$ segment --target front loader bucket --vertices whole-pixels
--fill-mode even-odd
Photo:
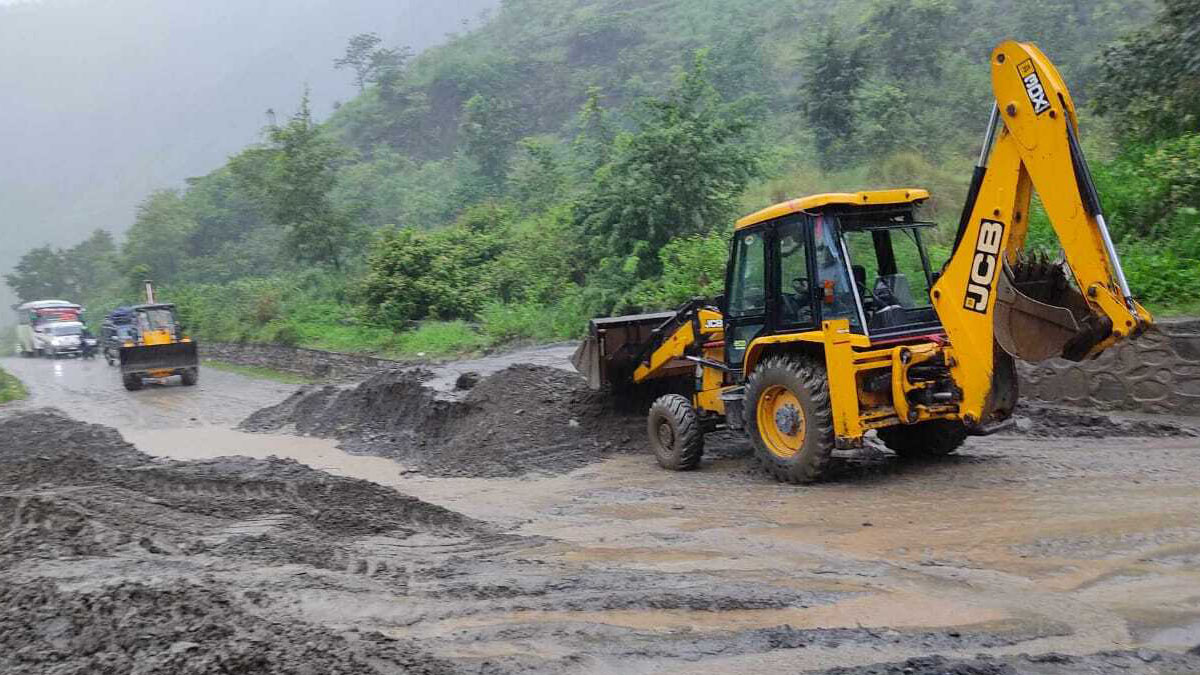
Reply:
[[[1077,360],[1108,332],[1098,324],[1082,294],[1069,283],[1062,265],[1043,261],[1019,261],[1014,268],[1004,265],[998,280],[994,323],[994,337],[1002,349],[1015,358],[1034,363],[1057,357]]]
[[[180,342],[167,344],[121,347],[119,354],[122,375],[143,374],[155,371],[163,371],[198,367],[199,361],[196,342]]]
[[[589,334],[570,359],[576,370],[586,378],[591,388],[600,389],[606,385],[619,387],[633,383],[631,377],[647,347],[663,325],[677,317],[676,311],[593,319],[589,324]]]

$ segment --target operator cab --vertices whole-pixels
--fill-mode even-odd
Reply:
[[[758,336],[819,330],[824,320],[846,318],[853,332],[868,336],[874,342],[890,342],[942,331],[929,297],[935,279],[923,237],[933,225],[916,220],[915,208],[929,196],[925,190],[910,189],[817,195],[776,205],[738,221],[727,272],[725,301],[726,359],[732,365],[741,365],[748,344]]]

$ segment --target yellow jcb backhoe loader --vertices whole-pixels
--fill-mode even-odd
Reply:
[[[193,386],[198,383],[199,375],[198,344],[184,334],[177,316],[175,304],[157,303],[152,282],[145,281],[145,288],[147,303],[128,308],[134,319],[134,334],[119,347],[119,361],[123,384],[127,390],[135,391],[143,388],[145,379],[162,379],[179,374],[183,386]]]
[[[724,294],[715,307],[696,300],[673,312],[594,320],[573,361],[594,387],[685,381],[690,397],[671,393],[658,398],[649,410],[649,441],[661,466],[679,471],[695,468],[701,460],[705,433],[721,429],[744,430],[752,440],[760,463],[779,480],[800,483],[821,479],[839,450],[860,447],[869,429],[901,456],[954,452],[968,435],[988,434],[1010,418],[1018,396],[1014,358],[1035,362],[1055,357],[1077,361],[1093,358],[1120,340],[1136,337],[1152,325],[1150,314],[1133,299],[1102,215],[1099,198],[1078,140],[1076,108],[1056,68],[1035,45],[1009,41],[994,49],[990,60],[995,101],[950,258],[941,270],[933,269],[924,240],[931,224],[919,221],[916,209],[930,194],[917,188],[817,195],[778,204],[737,221],[730,252]],[[1036,188],[1062,247],[1063,259],[1055,262],[1024,257],[1031,197]]]

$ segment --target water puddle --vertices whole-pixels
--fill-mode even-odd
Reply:
[[[155,456],[184,461],[202,460],[235,455],[264,459],[271,456],[295,460],[310,467],[336,475],[366,480],[390,487],[402,485],[405,476],[411,472],[393,460],[377,457],[352,455],[336,447],[336,440],[282,435],[254,434],[217,427],[203,427],[184,429],[120,429],[122,436],[142,451]]]
[[[1200,619],[1191,623],[1162,629],[1150,635],[1144,642],[1148,646],[1164,649],[1186,650],[1194,647],[1200,643]]]

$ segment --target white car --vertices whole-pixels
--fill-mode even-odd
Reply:
[[[35,332],[35,344],[42,354],[51,358],[59,358],[65,356],[78,356],[82,354],[82,332],[84,325],[80,322],[57,322],[40,325],[40,331]]]
[[[43,300],[24,303],[15,307],[17,322],[16,333],[19,353],[24,356],[32,356],[45,354],[42,350],[48,339],[46,334],[47,326],[56,323],[79,323],[84,307],[73,303],[61,300]]]

